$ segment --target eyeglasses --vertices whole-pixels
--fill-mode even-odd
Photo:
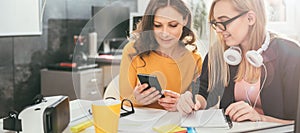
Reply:
[[[214,29],[215,31],[217,27],[221,30],[224,31],[226,31],[226,25],[227,25],[235,20],[241,16],[247,13],[249,11],[244,11],[246,12],[243,12],[240,14],[224,22],[217,22],[214,20],[210,22],[211,25]]]

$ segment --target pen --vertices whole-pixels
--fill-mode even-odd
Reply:
[[[194,104],[196,104],[195,95],[192,90],[192,99]]]
[[[233,125],[232,121],[229,116],[230,115],[225,115],[224,109],[222,109],[223,114],[227,123],[228,123],[229,129],[231,129]]]
[[[229,116],[230,115],[225,115],[226,120],[229,126],[229,129],[231,129],[233,125],[231,120]]]
[[[192,92],[192,99],[195,105],[196,101],[195,100],[195,95],[198,94],[200,86],[200,79],[197,78],[196,81],[192,81],[191,86],[193,87],[191,88],[192,90],[191,94]]]

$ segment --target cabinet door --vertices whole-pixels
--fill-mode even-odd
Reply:
[[[86,100],[98,100],[102,99],[103,95],[103,91],[102,74],[102,69],[93,69],[80,73],[80,98]]]
[[[42,95],[46,96],[50,96],[61,95],[69,96],[70,100],[78,99],[80,94],[78,86],[76,82],[77,80],[78,82],[78,76],[79,76],[75,71],[72,75],[72,72],[65,71],[61,71],[49,70],[43,69],[45,70],[41,70],[41,91]],[[74,80],[74,85],[73,83]]]
[[[118,65],[106,65],[101,67],[103,71],[103,86],[106,87],[107,87],[110,82],[111,82],[114,77],[118,75],[120,70],[120,66]]]

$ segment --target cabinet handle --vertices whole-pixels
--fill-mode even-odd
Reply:
[[[90,94],[93,95],[97,94],[97,91],[91,91]]]
[[[90,80],[92,82],[97,82],[97,79],[95,78]]]

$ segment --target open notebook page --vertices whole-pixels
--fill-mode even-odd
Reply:
[[[229,128],[229,126],[226,119],[222,109],[209,109],[207,110],[199,110],[192,113],[188,115],[183,117],[181,123],[182,121],[181,126],[184,127],[206,127],[223,128]]]

